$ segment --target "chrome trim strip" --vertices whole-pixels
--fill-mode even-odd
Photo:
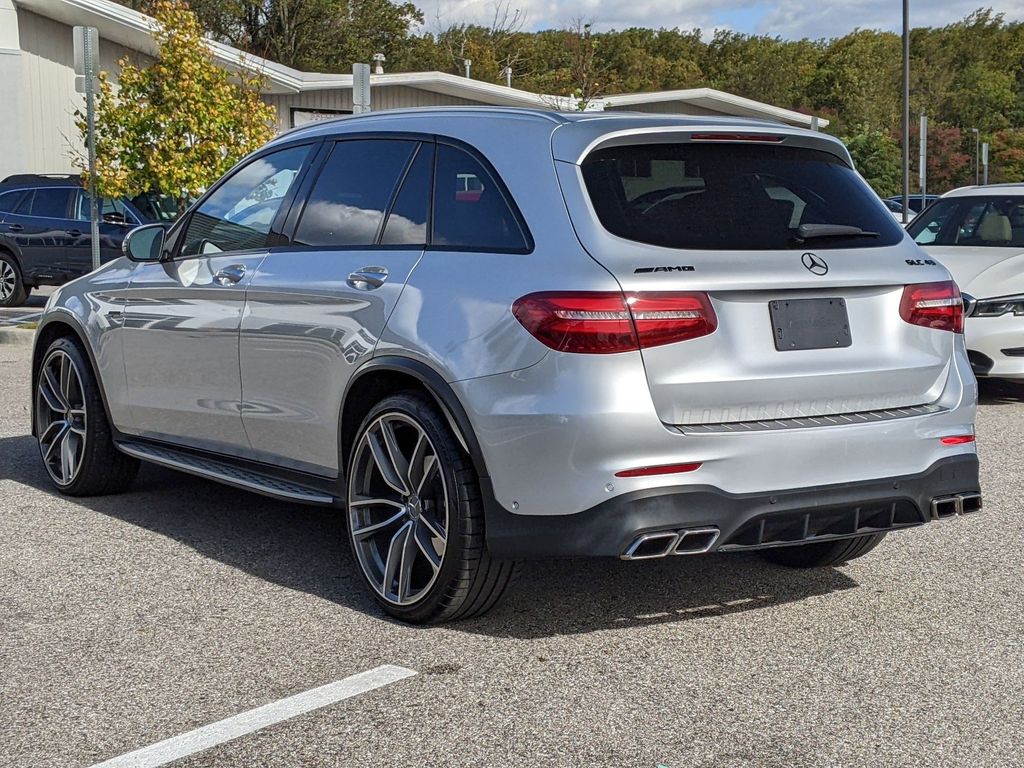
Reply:
[[[919,405],[870,411],[779,419],[699,424],[668,425],[674,429],[685,434],[730,433],[800,429],[868,423],[934,414],[945,410],[939,405]]]

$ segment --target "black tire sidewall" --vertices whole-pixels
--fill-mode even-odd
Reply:
[[[448,495],[448,523],[446,547],[441,569],[433,585],[424,597],[412,605],[398,606],[383,599],[369,582],[360,564],[351,530],[349,514],[346,506],[346,532],[355,567],[377,602],[391,615],[403,621],[420,623],[437,620],[452,612],[452,607],[446,604],[454,584],[465,572],[466,542],[483,533],[471,530],[465,513],[467,505],[477,503],[467,491],[466,462],[464,455],[441,414],[425,397],[414,392],[388,396],[372,408],[364,419],[348,452],[348,465],[346,469],[346,485],[351,484],[356,448],[368,427],[378,418],[387,413],[399,413],[416,421],[429,437],[438,456]],[[475,471],[471,482],[476,483]]]
[[[28,297],[30,290],[25,284],[21,270],[17,260],[12,255],[5,251],[0,251],[0,260],[10,265],[14,271],[15,279],[15,287],[14,291],[8,299],[0,299],[0,307],[18,307],[23,305]]]

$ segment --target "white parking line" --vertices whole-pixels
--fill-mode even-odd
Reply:
[[[154,768],[308,712],[321,708],[417,674],[415,671],[397,666],[385,665],[320,687],[309,690],[199,728],[95,765],[91,768]]]
[[[28,322],[33,322],[37,320],[42,316],[41,311],[33,314],[17,317],[9,318],[0,316],[0,323],[11,324],[18,324]]]

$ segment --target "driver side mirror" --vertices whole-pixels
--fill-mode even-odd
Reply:
[[[162,256],[166,230],[161,224],[152,224],[139,227],[129,232],[125,238],[122,247],[123,252],[132,262],[159,262]]]

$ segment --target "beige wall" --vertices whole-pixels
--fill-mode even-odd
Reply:
[[[72,170],[71,149],[83,150],[74,121],[74,110],[85,107],[83,97],[74,90],[72,27],[18,8],[17,17],[20,42],[21,111],[23,146],[13,159],[4,159],[4,167],[11,169],[7,172],[66,172]],[[111,74],[116,81],[117,61],[126,55],[141,63],[147,58],[104,38],[99,43],[101,69]]]
[[[275,107],[277,111],[277,128],[279,132],[291,128],[290,117],[292,107],[314,110],[335,110],[350,111],[352,107],[352,94],[350,89],[334,89],[319,91],[310,91],[298,94],[273,94],[265,96],[264,100]],[[404,86],[378,86],[371,89],[372,110],[379,110],[427,106],[480,106],[484,103]]]

